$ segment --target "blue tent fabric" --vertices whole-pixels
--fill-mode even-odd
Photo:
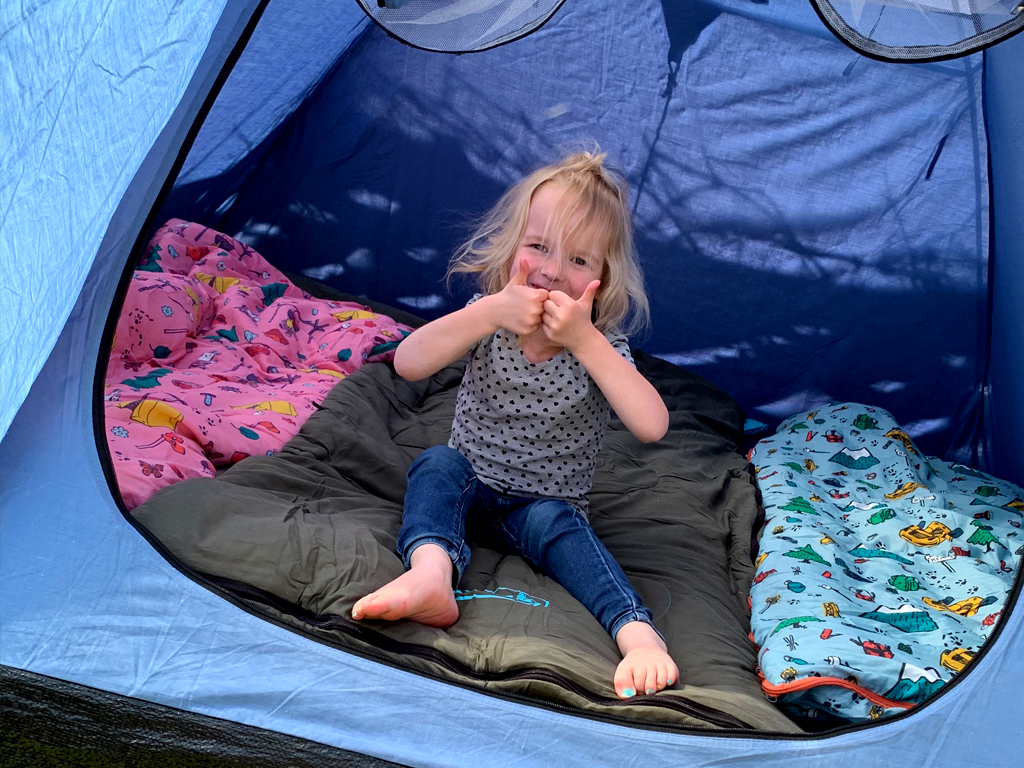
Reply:
[[[0,131],[6,139],[0,174],[0,246],[4,251],[3,280],[0,286],[0,437],[5,433],[70,314],[115,207],[187,87],[225,2],[179,3],[168,9],[163,3],[114,2],[103,4],[52,2],[30,10],[5,3],[0,21],[0,56],[4,108],[0,114]]]
[[[295,110],[330,69],[337,59],[371,23],[356,2],[274,2],[269,4],[200,131],[179,175],[178,184],[187,184],[220,175],[250,154]]]
[[[977,195],[973,180],[986,174],[978,123],[971,118],[980,110],[980,60],[966,61],[958,74],[893,68],[872,61],[852,60],[848,50],[770,25],[724,13],[685,54],[643,188],[637,219],[641,231],[657,233],[646,248],[651,274],[672,276],[655,290],[655,313],[678,316],[681,328],[693,329],[730,302],[730,283],[748,285],[738,298],[747,314],[744,334],[734,333],[730,315],[672,342],[655,340],[657,354],[710,376],[737,396],[751,415],[768,421],[829,400],[843,399],[852,390],[844,369],[856,365],[863,397],[892,403],[913,432],[933,449],[970,452],[970,438],[958,440],[935,419],[952,402],[966,402],[978,388],[984,367],[975,350],[986,323],[987,200]],[[929,324],[942,342],[907,338],[899,318],[905,314],[934,317]],[[937,368],[943,371],[943,391],[932,404],[920,397]],[[947,324],[946,308],[958,306],[958,322]],[[681,299],[693,308],[684,313],[669,308]],[[684,258],[689,268],[675,267]]]
[[[990,463],[992,473],[1023,482],[1024,478],[1024,394],[1024,312],[1020,311],[1024,272],[1024,203],[1019,196],[1024,186],[1024,99],[1020,98],[1020,85],[1024,72],[1024,36],[1019,35],[987,52],[991,70],[986,79],[986,99],[991,145],[992,177],[994,195],[993,234],[996,257],[993,265],[992,288],[992,331],[989,380],[991,406],[986,413],[988,431],[992,436]]]
[[[981,56],[941,68],[884,64],[859,57],[835,39],[813,37],[781,25],[727,13],[712,17],[677,62],[657,4],[600,3],[566,10],[539,33],[511,46],[468,57],[443,57],[396,46],[381,35],[366,37],[283,130],[235,199],[202,197],[211,187],[192,185],[194,204],[176,195],[162,215],[198,218],[248,241],[271,259],[329,283],[433,317],[463,304],[472,289],[459,283],[450,294],[442,283],[447,259],[473,216],[480,215],[515,178],[579,140],[598,141],[625,170],[633,186],[638,238],[657,324],[641,344],[652,353],[696,370],[733,394],[752,417],[773,424],[793,412],[832,400],[873,402],[894,412],[926,452],[961,461],[976,461],[988,316],[988,185],[981,103]],[[600,17],[621,34],[593,39],[587,16]],[[909,338],[908,322],[928,324],[930,333]]]
[[[95,362],[124,261],[217,70],[258,4],[228,1],[222,14],[183,1],[175,12],[196,22],[187,35],[166,28],[167,51],[196,51],[188,61],[179,95],[136,93],[137,100],[106,101],[110,75],[81,55],[81,90],[104,94],[76,106],[80,131],[53,131],[45,153],[31,141],[39,125],[7,111],[23,69],[4,66],[4,135],[17,138],[5,146],[3,164],[3,401],[13,420],[0,445],[0,664],[414,765],[734,765],[787,766],[827,762],[837,768],[890,765],[984,766],[1016,764],[1024,744],[1018,722],[1024,679],[1024,613],[1011,610],[969,672],[910,714],[862,729],[814,738],[734,737],[633,727],[577,717],[445,684],[318,644],[247,613],[190,580],[134,529],[112,499],[94,434]],[[460,111],[434,113],[404,94],[397,81],[435,76],[402,62],[403,50],[372,28],[336,70],[357,80],[374,75],[368,64],[391,62],[391,87],[381,75],[379,99],[400,105],[407,132],[429,139],[431,126],[465,134],[467,160],[453,144],[416,143],[417,151],[435,156],[427,170],[438,176],[469,162],[494,194],[532,159],[607,115],[631,128],[599,137],[642,185],[647,150],[686,145],[691,136],[660,128],[673,60],[690,67],[697,52],[733,44],[705,29],[683,50],[673,49],[656,3],[631,9],[580,1],[569,6],[521,50],[548,68],[565,59],[581,79],[587,68],[566,55],[565,41],[594,42],[572,27],[593,24],[580,6],[609,15],[618,26],[603,37],[635,35],[652,45],[626,71],[596,70],[615,93],[636,100],[636,107],[569,101],[575,89],[600,96],[600,86],[556,89],[540,112],[499,111],[503,130],[455,123]],[[1024,208],[1024,114],[1018,87],[1024,79],[1024,37],[1018,36],[985,54],[985,118],[992,147],[992,352],[988,364],[990,399],[980,401],[1002,476],[1022,483],[1024,328],[1018,306],[1024,271],[1021,212]],[[945,100],[911,106],[921,134],[925,114],[944,115],[950,133],[930,175],[947,191],[921,200],[937,208],[958,201],[987,222],[976,188],[989,182],[974,169],[970,191],[952,189],[984,151],[950,151],[979,140],[977,58],[951,67],[913,67]],[[297,206],[307,226],[348,216],[354,229],[407,238],[393,203],[413,221],[430,202],[392,196],[387,177],[375,178],[367,168],[357,184],[340,187],[337,211]],[[387,110],[375,116],[342,114],[332,160],[341,162],[351,153],[397,151],[408,136],[390,133]],[[113,137],[125,166],[111,175],[102,175],[102,152],[85,198],[55,203],[57,171],[89,177],[89,153],[73,154],[85,135]],[[425,295],[420,288],[444,259],[441,239],[426,243],[382,249],[412,275],[401,296]],[[980,273],[952,306],[972,335],[987,333],[974,305],[987,277],[987,248],[949,240]],[[66,319],[33,325],[34,302],[9,303],[6,285],[15,275],[67,303]],[[367,291],[384,288],[357,245],[299,266],[330,276],[330,265],[340,266]],[[158,16],[137,5],[113,13],[104,47],[133,51],[140,23]],[[33,41],[5,21],[4,63],[27,60]],[[345,87],[328,79],[296,117],[296,126],[312,131],[308,114]],[[55,35],[67,15],[49,21],[47,40],[54,61],[80,38]],[[645,225],[662,220],[651,203],[658,187],[649,175],[636,212]],[[447,82],[472,109],[493,103],[449,72]],[[14,325],[36,329],[34,357],[11,349]],[[911,153],[926,177],[935,155],[935,135],[929,133]],[[823,55],[855,77],[875,64],[844,53]],[[786,45],[802,44],[811,56],[834,50],[827,38],[794,36]],[[309,89],[324,70],[319,64],[287,88]],[[974,373],[954,384],[947,402],[955,406]],[[846,371],[851,380],[875,380],[854,361]],[[481,68],[514,67],[510,59],[481,59]],[[155,123],[134,114],[141,103],[160,114]],[[53,2],[37,10],[43,15],[80,6]],[[683,77],[674,85],[668,108],[686,91]],[[985,367],[984,351],[974,351],[967,367]],[[221,216],[241,215],[244,193]],[[34,166],[8,147],[37,152]],[[291,143],[291,127],[266,134]],[[931,279],[922,255],[914,278]],[[469,189],[451,203],[472,208]],[[733,32],[754,19],[726,20]],[[939,252],[940,274],[955,273]],[[964,218],[976,237],[984,231]]]

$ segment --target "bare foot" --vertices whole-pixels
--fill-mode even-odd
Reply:
[[[426,543],[415,548],[410,558],[410,569],[394,580],[356,602],[352,610],[352,617],[357,620],[366,619],[398,620],[409,619],[425,625],[444,628],[452,625],[458,620],[459,614],[452,587],[452,562],[445,550],[436,544]]]
[[[638,693],[652,694],[674,684],[679,678],[678,668],[669,655],[665,643],[650,624],[639,621],[634,621],[626,624],[619,629],[615,639],[623,658],[616,670],[614,677],[614,687],[619,698],[628,698]]]

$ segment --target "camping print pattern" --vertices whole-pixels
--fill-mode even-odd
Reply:
[[[185,478],[214,476],[216,467],[228,466],[248,456],[275,454],[297,431],[332,387],[366,362],[390,360],[398,343],[412,330],[359,304],[314,299],[298,288],[246,244],[197,224],[174,219],[158,230],[135,271],[122,308],[108,364],[105,387],[106,434],[121,495],[131,510],[165,485]]]
[[[765,692],[793,716],[828,721],[862,722],[908,709],[933,695],[968,665],[999,622],[1020,560],[1024,494],[1021,488],[972,469],[924,456],[887,411],[856,404],[835,404],[788,419],[751,451],[767,517],[751,592],[752,627]]]

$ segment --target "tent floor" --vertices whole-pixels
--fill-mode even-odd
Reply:
[[[397,764],[290,736],[134,699],[0,665],[0,764],[12,768],[222,768],[234,767],[261,768],[402,768]]]

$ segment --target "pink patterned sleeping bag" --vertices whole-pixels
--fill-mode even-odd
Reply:
[[[162,487],[180,479],[215,475],[214,467],[232,464],[252,454],[271,455],[287,442],[334,385],[365,362],[390,360],[398,342],[412,330],[359,304],[315,299],[297,287],[249,246],[201,225],[173,219],[157,231],[128,288],[111,351],[105,383],[106,435],[119,488],[126,506],[132,510]]]

